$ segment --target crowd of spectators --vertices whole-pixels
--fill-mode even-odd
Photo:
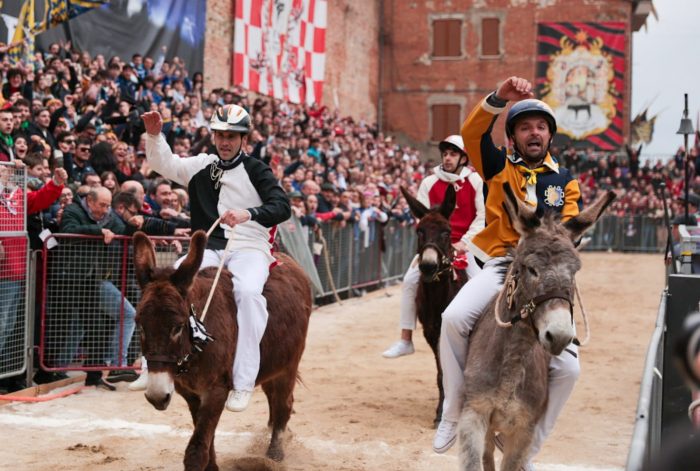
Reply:
[[[660,184],[664,184],[666,197],[669,202],[672,218],[684,213],[685,180],[685,149],[680,147],[672,159],[640,162],[641,147],[633,148],[627,146],[624,151],[616,153],[604,153],[570,148],[555,152],[565,166],[578,176],[585,202],[591,201],[598,192],[610,189],[615,190],[618,196],[610,208],[610,214],[620,217],[641,216],[662,220],[664,210]],[[700,175],[695,171],[700,165],[700,145],[696,142],[688,152],[688,168],[689,190],[691,202],[695,201],[700,191]]]

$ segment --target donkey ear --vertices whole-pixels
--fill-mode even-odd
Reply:
[[[202,262],[207,239],[206,233],[202,230],[198,230],[191,238],[188,253],[185,259],[174,273],[169,277],[172,284],[176,287],[183,297],[186,297],[189,290]]]
[[[413,216],[417,218],[417,219],[421,219],[429,210],[419,201],[408,193],[408,192],[402,185],[400,188],[401,192],[406,200]]]
[[[133,235],[135,276],[139,285],[142,289],[152,280],[153,272],[156,265],[155,257],[155,253],[152,242],[148,238],[143,232],[139,231]]]
[[[509,183],[507,182],[503,184],[503,189],[505,196],[503,206],[507,213],[515,230],[522,236],[532,231],[540,225],[540,218],[537,214],[536,208],[530,206],[519,199],[514,193]]]
[[[576,240],[598,220],[605,210],[612,202],[617,197],[616,193],[612,191],[609,191],[602,195],[593,203],[578,215],[566,221],[563,225],[568,231],[572,240]]]
[[[456,205],[456,192],[454,187],[452,184],[448,184],[443,201],[440,206],[439,211],[445,218],[449,220],[452,213]]]

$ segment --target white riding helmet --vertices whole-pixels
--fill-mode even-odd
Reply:
[[[462,137],[459,135],[451,135],[442,140],[439,144],[439,148],[441,152],[444,152],[447,147],[450,146],[456,147],[459,150],[466,155],[467,154],[465,148]]]
[[[217,109],[217,110],[212,116],[210,122],[210,127],[212,131],[229,131],[238,132],[242,134],[248,134],[251,129],[251,120],[247,111],[239,105],[231,104],[227,104]]]

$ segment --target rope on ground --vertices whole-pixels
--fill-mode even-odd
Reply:
[[[80,387],[72,389],[62,391],[58,393],[38,396],[22,396],[4,395],[0,395],[0,401],[25,402],[44,402],[53,400],[68,396],[79,392],[87,386],[80,386]]]

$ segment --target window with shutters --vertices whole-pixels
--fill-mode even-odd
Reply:
[[[454,134],[459,134],[461,125],[461,108],[459,104],[435,104],[431,106],[432,123],[431,141],[440,141],[449,135]]]
[[[481,19],[481,48],[480,55],[483,57],[492,57],[501,55],[501,44],[500,19],[493,17],[486,17]]]
[[[432,21],[433,31],[433,46],[432,57],[462,57],[462,19],[436,19]]]

